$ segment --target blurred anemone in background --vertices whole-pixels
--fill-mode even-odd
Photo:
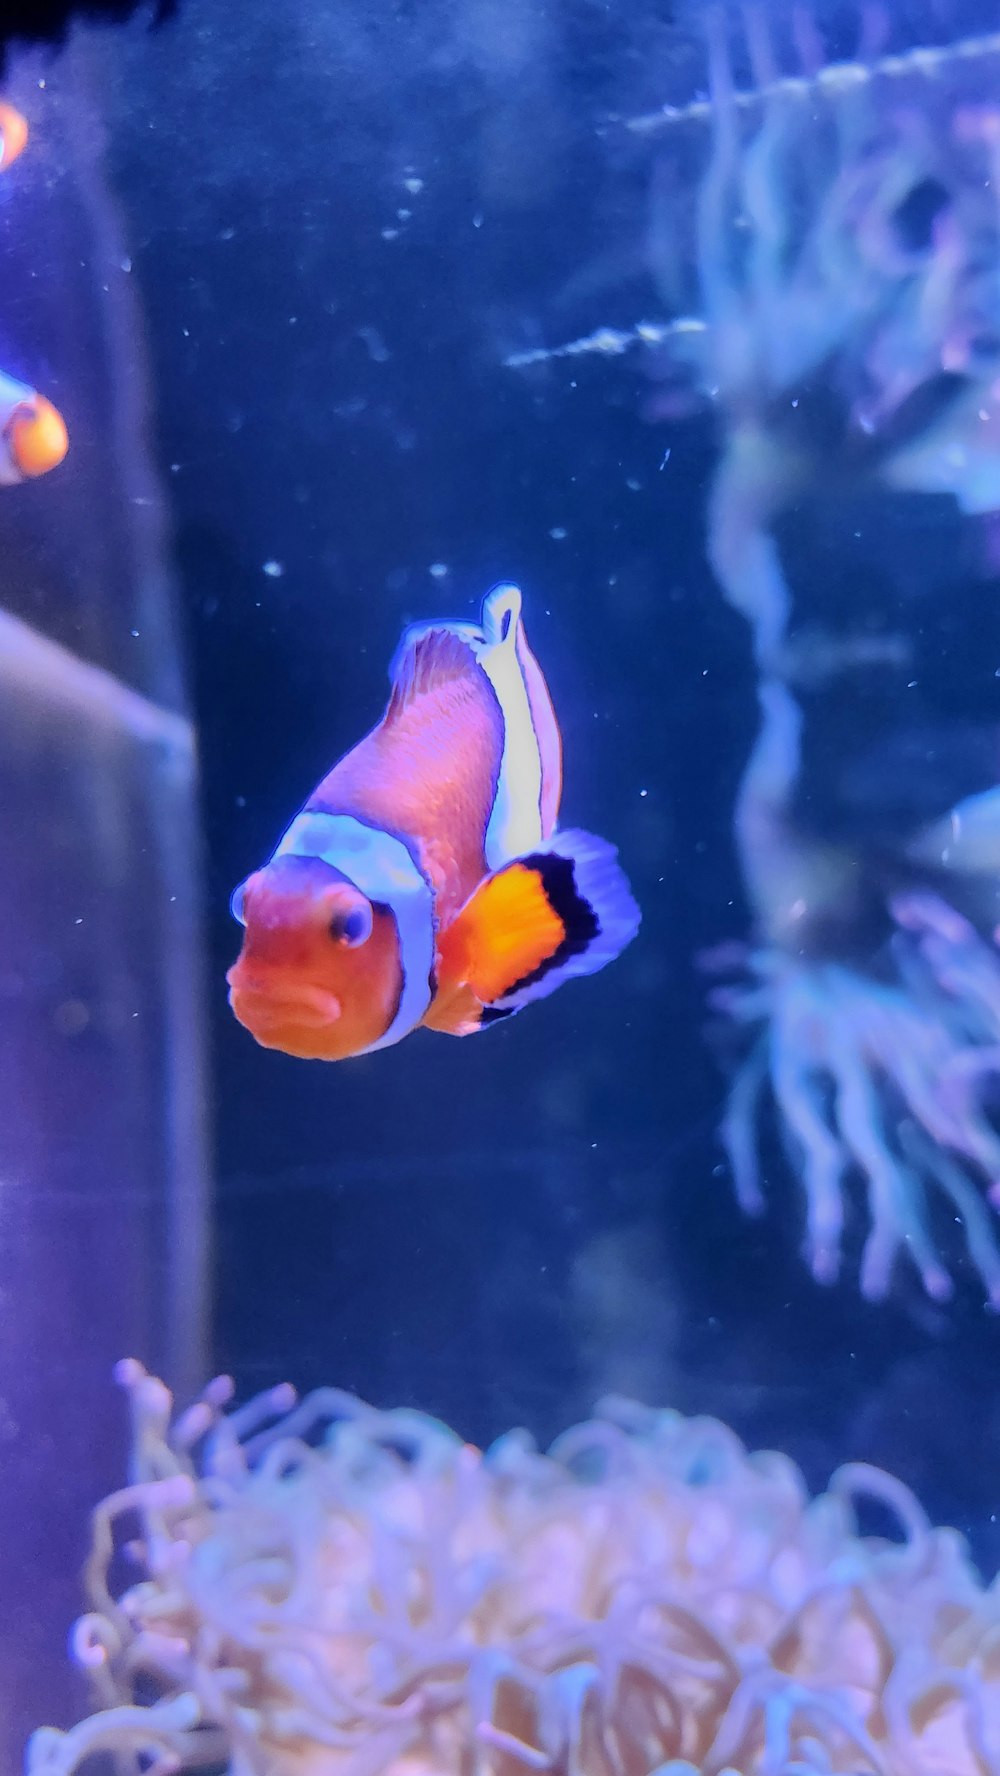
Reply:
[[[120,1366],[133,1414],[132,1483],[96,1510],[87,1579],[91,1608],[74,1629],[73,1651],[92,1679],[100,1710],[68,1733],[40,1728],[29,1745],[28,1776],[68,1776],[110,1752],[123,1773],[225,1768],[238,1776],[350,1776],[516,1775],[533,1770],[604,1776],[809,1776],[977,1776],[1000,1769],[1000,1601],[980,1580],[957,1532],[934,1529],[904,1486],[872,1467],[845,1466],[813,1500],[793,1463],[776,1453],[750,1454],[721,1423],[610,1401],[541,1455],[525,1433],[510,1433],[483,1454],[418,1411],[377,1411],[332,1388],[295,1403],[291,1389],[278,1389],[227,1415],[228,1384],[217,1381],[193,1409],[173,1419],[170,1392],[133,1361]],[[858,1513],[875,1509],[890,1535],[861,1534]]]
[[[945,1299],[953,1285],[929,1194],[964,1226],[968,1255],[993,1305],[1000,1304],[1000,1259],[989,1202],[1000,1191],[1000,1144],[992,1121],[1000,1048],[1000,960],[994,940],[998,876],[966,871],[935,837],[948,804],[927,827],[850,841],[841,826],[802,819],[811,795],[803,736],[808,688],[838,680],[852,689],[843,749],[852,748],[867,622],[869,653],[881,647],[897,705],[918,687],[901,644],[897,662],[851,581],[871,572],[884,536],[876,500],[947,498],[966,524],[981,526],[984,562],[1000,497],[1000,117],[995,97],[1000,48],[996,35],[915,49],[884,5],[859,5],[849,55],[836,62],[811,8],[707,10],[709,99],[635,121],[639,132],[680,146],[660,155],[651,243],[659,287],[676,319],[661,326],[662,412],[680,411],[682,383],[695,381],[717,409],[721,450],[708,502],[708,556],[726,599],[751,628],[761,721],[737,800],[733,830],[754,931],[744,956],[744,984],[715,991],[712,1002],[755,1039],[737,1070],[722,1128],[741,1206],[753,1213],[764,1207],[761,1124],[765,1099],[806,1198],[806,1256],[818,1281],[838,1276],[852,1180],[861,1181],[869,1213],[860,1284],[869,1297],[887,1293],[899,1253],[910,1257],[930,1295]],[[809,627],[819,588],[789,577],[779,538],[787,514],[819,495],[849,515],[859,496],[869,499],[869,523],[854,532],[834,618],[860,628],[857,638],[816,635],[811,673]],[[694,216],[682,198],[691,152],[682,137],[708,127]],[[1000,723],[994,699],[984,753],[1000,758]],[[917,625],[911,598],[899,644]]]
[[[935,1299],[951,1294],[951,1221],[963,1225],[968,1257],[992,1305],[1000,1305],[1000,1253],[991,1206],[1000,1206],[1000,1144],[995,1127],[1000,1049],[1000,793],[994,796],[1000,747],[996,686],[979,721],[916,707],[913,657],[936,609],[950,611],[972,555],[974,580],[995,579],[1000,547],[1000,32],[982,32],[981,7],[956,4],[719,4],[683,11],[707,58],[707,89],[681,93],[624,126],[654,157],[648,252],[661,310],[654,318],[509,357],[510,366],[642,350],[651,377],[648,416],[674,423],[706,409],[714,412],[720,453],[707,498],[707,555],[726,601],[748,622],[757,676],[760,724],[737,797],[733,833],[752,926],[750,940],[705,958],[711,970],[741,977],[712,991],[712,1004],[752,1046],[737,1065],[721,1130],[741,1207],[756,1214],[765,1206],[765,1152],[771,1128],[805,1190],[805,1257],[820,1282],[839,1276],[853,1185],[860,1183],[869,1214],[860,1281],[867,1296],[884,1296],[905,1253]],[[924,523],[906,562],[892,557],[900,535],[888,519],[932,501],[936,536],[953,534],[943,505],[967,531],[935,585]],[[989,859],[969,866],[953,838],[971,802],[990,809]],[[860,754],[872,672],[879,672],[888,717]],[[790,574],[781,539],[808,514],[806,570]],[[932,798],[960,751],[978,755],[978,774]],[[844,538],[832,589],[821,585],[837,520]],[[808,743],[824,701],[834,757]],[[847,831],[863,801],[865,832]],[[941,678],[940,657],[921,676]]]
[[[657,285],[673,320],[661,364],[668,381],[673,363],[695,365],[705,396],[718,403],[728,432],[750,424],[781,482],[774,495],[785,504],[792,483],[822,466],[824,476],[878,473],[893,485],[951,493],[966,512],[993,511],[1000,503],[1000,420],[994,391],[1000,372],[1000,210],[993,185],[1000,153],[1000,112],[995,101],[1000,34],[932,48],[906,48],[886,6],[860,5],[852,56],[832,63],[818,25],[804,5],[768,16],[762,6],[706,9],[711,101],[633,121],[657,150],[649,239]],[[706,121],[712,143],[695,207],[688,197],[690,171]]]

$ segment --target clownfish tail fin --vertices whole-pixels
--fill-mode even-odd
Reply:
[[[642,916],[612,843],[582,830],[571,830],[555,834],[546,844],[521,861],[522,868],[533,872],[550,908],[564,929],[557,948],[506,990],[496,1002],[498,1009],[518,1010],[534,999],[546,997],[567,979],[596,973],[620,955],[637,934]]]
[[[612,844],[583,831],[565,831],[488,877],[467,903],[441,939],[441,976],[468,987],[483,1007],[480,1023],[484,1026],[554,992],[566,979],[596,973],[624,950],[638,932],[641,916]]]

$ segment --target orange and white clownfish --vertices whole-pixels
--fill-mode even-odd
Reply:
[[[269,861],[234,892],[231,910],[246,929],[240,956],[227,975],[233,1012],[262,1045],[304,1058],[339,1059],[391,1046],[420,1025],[456,1035],[469,1035],[551,993],[567,978],[594,973],[618,955],[636,934],[641,916],[610,844],[583,831],[556,831],[561,787],[561,737],[545,680],[524,636],[519,588],[502,583],[485,598],[480,623],[434,623],[407,630],[390,669],[392,693],[382,721],[328,773],[286,830]]]
[[[0,371],[0,486],[12,486],[46,473],[61,462],[68,448],[68,437],[65,422],[54,405],[30,386]]]

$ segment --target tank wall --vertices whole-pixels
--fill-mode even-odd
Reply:
[[[66,415],[72,445],[63,467],[33,485],[4,491],[0,506],[0,1406],[0,1598],[0,1766],[19,1769],[25,1736],[41,1720],[65,1724],[81,1711],[65,1652],[66,1629],[78,1612],[89,1509],[122,1475],[125,1417],[108,1379],[115,1360],[130,1352],[164,1368],[184,1391],[205,1375],[206,1168],[204,1138],[195,743],[184,709],[183,678],[160,495],[147,438],[141,315],[125,282],[127,255],[101,165],[100,79],[71,52],[42,89],[35,64],[15,66],[6,94],[27,113],[32,132],[20,185],[13,166],[2,190],[10,370],[42,387]]]

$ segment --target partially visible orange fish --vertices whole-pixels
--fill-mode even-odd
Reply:
[[[51,401],[26,384],[0,371],[0,486],[10,486],[46,473],[61,462],[68,448],[68,435],[64,419]]]
[[[6,170],[20,154],[27,143],[29,131],[27,120],[17,109],[7,102],[0,100],[0,170]]]
[[[241,954],[227,975],[233,1012],[262,1045],[304,1058],[339,1059],[392,1045],[420,1025],[457,1035],[471,1034],[550,993],[571,976],[594,973],[618,955],[638,930],[640,916],[611,844],[584,832],[555,830],[561,791],[561,741],[547,686],[524,635],[519,588],[501,584],[484,601],[481,624],[443,622],[408,631],[391,669],[392,693],[383,719],[322,781],[284,834],[268,863],[237,888],[231,905],[246,929]]]
[[[64,420],[53,403],[28,385],[0,371],[0,486],[15,485],[48,472],[62,461],[68,448],[68,436]],[[21,153],[28,140],[28,124],[23,115],[6,101],[0,100],[0,171],[6,171]]]

